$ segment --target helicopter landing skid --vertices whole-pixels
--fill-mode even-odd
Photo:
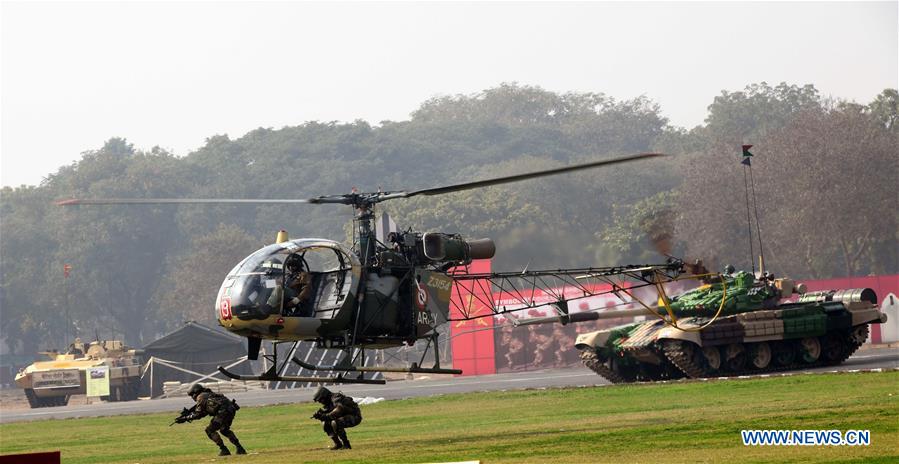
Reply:
[[[293,356],[292,361],[305,369],[312,371],[333,371],[356,372],[384,372],[407,373],[449,374],[461,374],[463,370],[457,369],[448,369],[436,367],[434,368],[422,368],[416,363],[412,363],[410,367],[369,366],[363,366],[363,367],[348,365],[319,366],[303,362]]]
[[[247,375],[235,374],[228,371],[224,367],[218,366],[218,370],[227,377],[235,380],[250,381],[276,381],[323,383],[343,383],[347,384],[351,383],[360,384],[384,384],[387,382],[382,379],[368,379],[362,378],[346,377],[341,374],[333,377],[286,376],[282,376],[277,374],[273,367],[261,375]]]

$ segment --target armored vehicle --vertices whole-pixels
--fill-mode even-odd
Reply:
[[[598,374],[615,383],[669,379],[732,376],[839,364],[855,352],[868,338],[869,324],[886,322],[886,315],[880,312],[874,290],[859,289],[806,292],[804,286],[787,279],[775,279],[766,273],[759,277],[747,272],[735,272],[730,268],[721,275],[692,290],[672,298],[660,297],[658,305],[652,308],[628,309],[595,314],[595,319],[652,314],[650,320],[582,334],[575,340],[584,364]],[[784,301],[796,294],[800,295],[794,303]]]
[[[137,399],[140,377],[140,355],[143,351],[128,348],[119,340],[94,341],[85,346],[78,338],[64,355],[53,352],[45,352],[51,359],[47,361],[38,361],[21,370],[15,377],[16,385],[24,389],[31,408],[66,405],[71,395],[87,394],[87,378],[93,368],[106,367],[108,371],[109,387],[109,395],[100,398],[109,401],[125,401]]]

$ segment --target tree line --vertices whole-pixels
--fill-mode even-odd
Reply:
[[[198,150],[180,158],[157,147],[144,151],[117,137],[50,175],[38,186],[4,188],[0,194],[0,306],[4,341],[20,353],[67,345],[69,336],[119,336],[138,346],[190,319],[214,324],[213,299],[224,276],[239,260],[274,238],[276,230],[287,229],[293,237],[326,237],[349,241],[352,210],[335,205],[197,206],[190,205],[57,207],[55,199],[78,197],[300,198],[361,191],[415,189],[565,165],[609,156],[650,151],[670,153],[666,158],[430,198],[399,200],[382,204],[401,227],[493,237],[499,247],[493,269],[550,268],[660,261],[663,253],[703,258],[710,267],[750,265],[740,144],[754,143],[753,177],[768,269],[800,279],[897,272],[896,145],[897,91],[889,88],[866,104],[823,98],[813,86],[758,83],[736,92],[724,91],[708,106],[708,116],[703,125],[688,129],[671,125],[655,102],[645,97],[620,101],[600,93],[555,93],[536,87],[508,83],[475,94],[437,97],[426,101],[405,121],[335,123],[313,122],[278,129],[258,128],[237,139],[215,134]],[[64,263],[72,267],[69,277],[63,275]]]

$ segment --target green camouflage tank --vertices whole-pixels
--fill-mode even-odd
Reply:
[[[598,374],[615,383],[688,377],[693,378],[741,375],[841,363],[859,348],[868,337],[869,324],[886,322],[886,315],[879,311],[876,295],[872,289],[835,290],[806,293],[804,287],[788,279],[775,279],[766,275],[759,279],[743,271],[729,274],[670,299],[668,305],[677,327],[672,326],[672,319],[662,303],[652,310],[665,318],[623,325],[609,329],[581,334],[576,341],[583,363]],[[612,316],[647,314],[645,309],[629,310],[627,315],[618,310]],[[801,294],[796,303],[780,302],[794,294]]]

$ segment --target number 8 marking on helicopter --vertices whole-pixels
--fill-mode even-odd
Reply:
[[[221,301],[220,308],[220,316],[222,320],[228,320],[232,319],[231,302],[229,297],[223,297]]]

